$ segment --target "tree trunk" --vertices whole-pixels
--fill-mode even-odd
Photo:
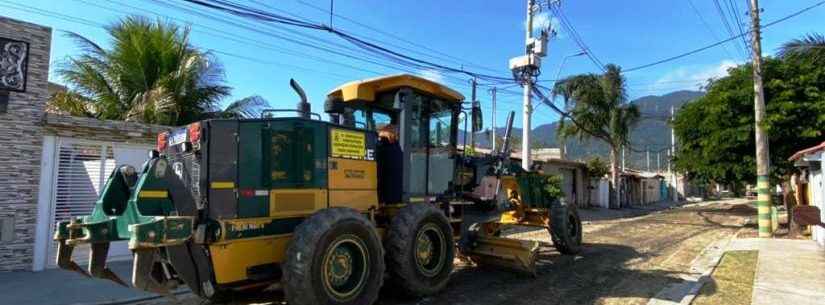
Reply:
[[[608,205],[612,208],[621,208],[620,193],[621,189],[619,175],[619,150],[615,147],[611,147],[610,156],[610,162],[611,166],[610,175],[611,193],[610,191],[611,203]]]

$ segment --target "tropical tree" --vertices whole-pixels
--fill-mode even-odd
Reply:
[[[675,168],[698,180],[739,186],[747,182],[755,182],[755,154],[752,65],[746,64],[728,70],[728,75],[710,82],[705,96],[685,105],[677,112],[673,122],[674,131],[679,143],[674,161]],[[825,66],[814,61],[801,50],[791,51],[798,45],[791,41],[781,53],[784,57],[764,59],[762,74],[765,86],[766,114],[765,126],[768,132],[770,151],[771,177],[776,180],[795,170],[794,165],[788,158],[796,151],[821,143],[825,134],[821,128],[825,123],[825,72]]]
[[[821,60],[825,60],[825,35],[815,33],[811,33],[800,38],[794,39],[783,44],[779,51],[779,56],[783,58],[808,58],[816,61]]]
[[[584,74],[572,76],[557,82],[553,89],[553,96],[563,98],[569,117],[561,121],[558,127],[558,135],[563,140],[569,137],[577,137],[581,140],[588,138],[594,138],[604,142],[610,147],[610,178],[613,189],[613,201],[619,205],[619,151],[622,146],[629,142],[630,130],[638,121],[640,116],[638,108],[629,102],[626,94],[625,81],[619,66],[611,64],[606,66],[604,74]]]
[[[73,115],[87,116],[101,119],[122,120],[169,125],[181,125],[204,118],[230,115],[247,116],[253,115],[268,104],[260,97],[246,98],[232,103],[225,109],[220,109],[220,101],[229,95],[231,88],[225,85],[223,69],[215,57],[192,46],[189,42],[189,28],[182,28],[172,23],[161,21],[153,22],[143,17],[128,17],[105,28],[111,39],[111,47],[107,49],[87,38],[75,33],[68,34],[78,45],[82,53],[68,59],[58,73],[66,82],[71,90],[55,94],[49,101],[50,108]]]

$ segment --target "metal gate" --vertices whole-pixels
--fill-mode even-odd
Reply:
[[[68,220],[74,217],[89,215],[110,173],[118,166],[126,164],[134,166],[139,169],[148,154],[149,146],[143,146],[125,145],[93,141],[79,140],[68,138],[57,138],[54,155],[55,161],[52,185],[52,192],[49,236],[53,236],[55,224],[60,221]],[[127,246],[128,241],[113,242],[109,251],[110,260],[125,259],[131,259],[131,254]],[[73,255],[75,261],[82,264],[88,261],[89,251],[87,245],[76,248]],[[56,245],[54,241],[49,240],[47,260],[48,267],[55,267]]]

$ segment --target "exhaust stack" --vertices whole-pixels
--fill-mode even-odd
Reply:
[[[310,118],[311,110],[311,105],[308,101],[307,97],[304,90],[302,88],[295,79],[290,79],[290,85],[293,89],[300,97],[300,101],[297,105],[297,109],[300,117],[308,119]]]

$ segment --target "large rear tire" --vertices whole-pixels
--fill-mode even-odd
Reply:
[[[551,225],[549,229],[554,246],[561,254],[575,254],[581,251],[582,235],[582,225],[576,207],[565,203],[563,200],[556,200],[551,207]]]
[[[431,204],[410,204],[400,209],[397,215],[392,219],[387,239],[387,261],[391,277],[390,281],[393,286],[408,295],[417,297],[431,295],[443,289],[446,285],[452,272],[455,247],[453,240],[453,230],[447,218],[442,211]]]
[[[328,208],[315,213],[298,226],[287,249],[285,261],[282,267],[283,271],[282,281],[286,298],[289,304],[294,305],[334,304],[339,305],[369,305],[375,302],[383,282],[385,266],[382,246],[375,228],[366,218],[353,209],[345,208]]]

